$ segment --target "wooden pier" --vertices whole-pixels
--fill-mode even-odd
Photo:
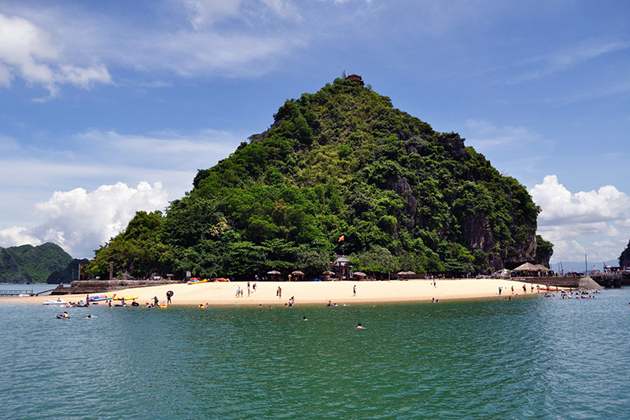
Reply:
[[[0,290],[0,297],[11,297],[30,296],[34,296],[39,295],[50,292],[55,289],[52,289],[39,292],[35,292],[31,289],[32,290]]]

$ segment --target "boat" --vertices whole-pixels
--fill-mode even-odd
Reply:
[[[229,282],[231,281],[227,278],[215,278],[213,282]]]
[[[44,305],[68,305],[68,302],[60,298],[59,298],[55,300],[51,300],[49,299],[42,303]]]
[[[99,295],[89,296],[89,302],[95,302],[112,300],[117,295],[115,294],[108,294],[104,295]]]
[[[191,278],[187,283],[187,285],[192,285],[196,284],[205,283],[209,280],[206,279],[194,278]]]
[[[124,300],[135,300],[139,298],[139,296],[124,296],[120,297],[116,297],[113,299],[119,301]]]

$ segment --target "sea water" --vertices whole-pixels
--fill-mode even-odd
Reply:
[[[104,305],[67,309],[12,301],[0,303],[0,417],[10,419],[110,418],[219,419],[299,418],[452,419],[630,419],[630,332],[630,289],[615,289],[596,294],[594,299],[528,298],[404,304],[349,304],[336,307],[296,305],[286,310],[283,305],[259,309],[258,305],[237,307],[146,309],[142,307],[110,308]],[[72,318],[60,321],[55,316],[66,309]],[[355,329],[359,321],[366,329]]]

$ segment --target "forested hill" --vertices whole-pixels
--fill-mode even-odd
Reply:
[[[536,235],[538,209],[524,187],[513,178],[501,175],[482,155],[467,147],[457,133],[438,133],[428,124],[393,107],[389,98],[376,93],[362,83],[338,79],[313,94],[303,94],[299,99],[286,101],[274,116],[274,122],[266,132],[251,136],[230,156],[211,168],[199,170],[189,194],[171,203],[166,213],[138,213],[124,232],[101,248],[86,272],[93,276],[107,276],[110,261],[115,261],[116,274],[140,277],[156,273],[182,275],[187,269],[200,276],[232,276],[247,279],[275,268],[285,274],[298,268],[312,277],[327,269],[335,254],[346,253],[356,270],[378,273],[401,270],[450,275],[476,274],[514,266],[527,261],[549,261],[552,245]],[[537,241],[546,252],[536,256]]]
[[[0,282],[13,283],[45,283],[49,275],[54,271],[64,269],[73,258],[56,244],[50,243],[46,243],[35,247],[31,245],[25,245],[14,247],[4,248],[0,248]]]
[[[619,266],[622,267],[630,267],[630,240],[628,244],[628,245],[624,251],[620,254],[619,261]]]

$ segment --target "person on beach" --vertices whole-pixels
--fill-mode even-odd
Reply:
[[[353,288],[353,296],[356,297],[356,285],[354,285]]]
[[[356,328],[359,329],[365,329],[362,325],[361,323],[358,323]]]
[[[171,299],[174,293],[172,292],[174,291],[169,290],[166,294],[167,300],[167,304],[171,305]]]
[[[157,296],[154,296],[153,301],[154,299],[154,305],[157,306],[158,306],[159,302],[159,298],[158,300]]]
[[[282,295],[282,290],[280,286],[278,286],[277,292],[277,296],[278,296],[280,300]]]
[[[499,286],[498,289],[498,294],[501,295],[503,287],[501,286]]]

